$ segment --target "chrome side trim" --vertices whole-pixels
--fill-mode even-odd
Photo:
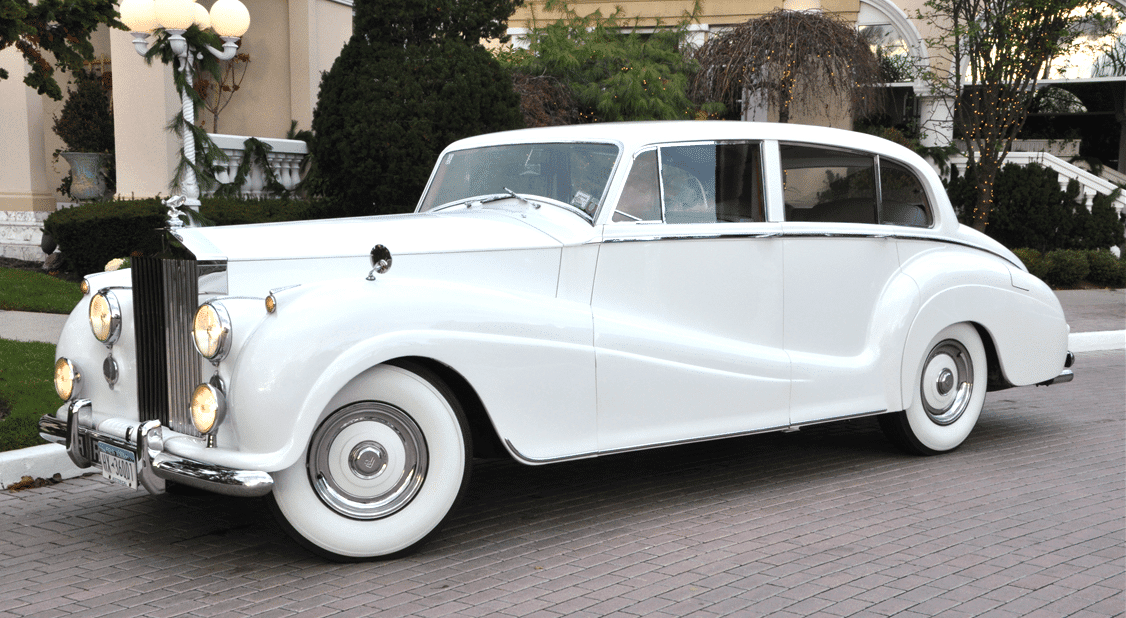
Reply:
[[[626,238],[604,238],[601,243],[642,242],[711,239],[736,239],[781,237],[786,238],[863,238],[925,241],[955,245],[978,250],[996,256],[1020,268],[1021,264],[1012,261],[1005,256],[978,245],[949,238],[905,233],[860,233],[838,232],[797,232],[776,231],[760,233],[725,233],[721,232],[701,234],[670,234],[664,235],[658,234]]]
[[[777,232],[755,233],[730,233],[696,234],[689,235],[681,234],[664,236],[662,235],[644,236],[623,238],[608,238],[603,240],[604,243],[641,242],[658,241],[696,240],[711,239],[750,239],[779,237],[784,235],[783,232]]]
[[[789,425],[791,429],[796,430],[803,428],[831,422],[850,420],[881,415],[889,411],[885,409],[884,410],[872,411],[857,413],[846,414],[829,418],[803,422]]]

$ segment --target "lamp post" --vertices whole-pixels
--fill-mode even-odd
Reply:
[[[191,58],[193,54],[210,53],[219,61],[232,59],[237,52],[238,40],[248,30],[250,19],[248,9],[238,0],[216,0],[210,12],[192,0],[121,0],[119,7],[122,21],[129,28],[136,51],[143,57],[149,51],[147,39],[158,28],[164,28],[169,37],[170,50],[176,55],[188,87],[192,86]],[[185,123],[181,131],[183,153],[188,162],[195,163],[195,139],[191,129],[195,121],[195,104],[186,89],[181,94],[182,111]],[[221,51],[205,44],[200,51],[194,49],[182,35],[193,24],[202,29],[211,28],[224,42]],[[185,200],[184,204],[198,211],[200,191],[195,173],[191,166],[186,165],[178,185]]]

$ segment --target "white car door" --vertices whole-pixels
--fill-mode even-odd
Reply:
[[[607,452],[785,427],[788,421],[789,363],[783,348],[783,247],[780,223],[765,223],[760,144],[742,143],[678,145],[638,153],[612,222],[606,224],[597,264],[592,300],[597,370],[599,451]]]

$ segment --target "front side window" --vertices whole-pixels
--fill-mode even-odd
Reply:
[[[663,220],[668,223],[752,222],[765,220],[760,145],[756,142],[736,142],[666,146],[636,156],[612,221],[652,221]]]
[[[593,215],[602,200],[620,149],[615,144],[569,143],[541,143],[492,146],[446,153],[439,162],[430,185],[419,207],[419,212],[487,197],[507,194],[511,191],[524,196],[544,198],[581,210],[588,215]]]

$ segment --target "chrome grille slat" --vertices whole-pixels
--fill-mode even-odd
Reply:
[[[189,409],[191,392],[201,381],[200,360],[191,340],[192,321],[198,302],[198,269],[194,260],[137,257],[132,260],[132,269],[138,378],[138,403],[142,421],[154,419],[176,431],[191,435],[200,435],[191,422]]]

